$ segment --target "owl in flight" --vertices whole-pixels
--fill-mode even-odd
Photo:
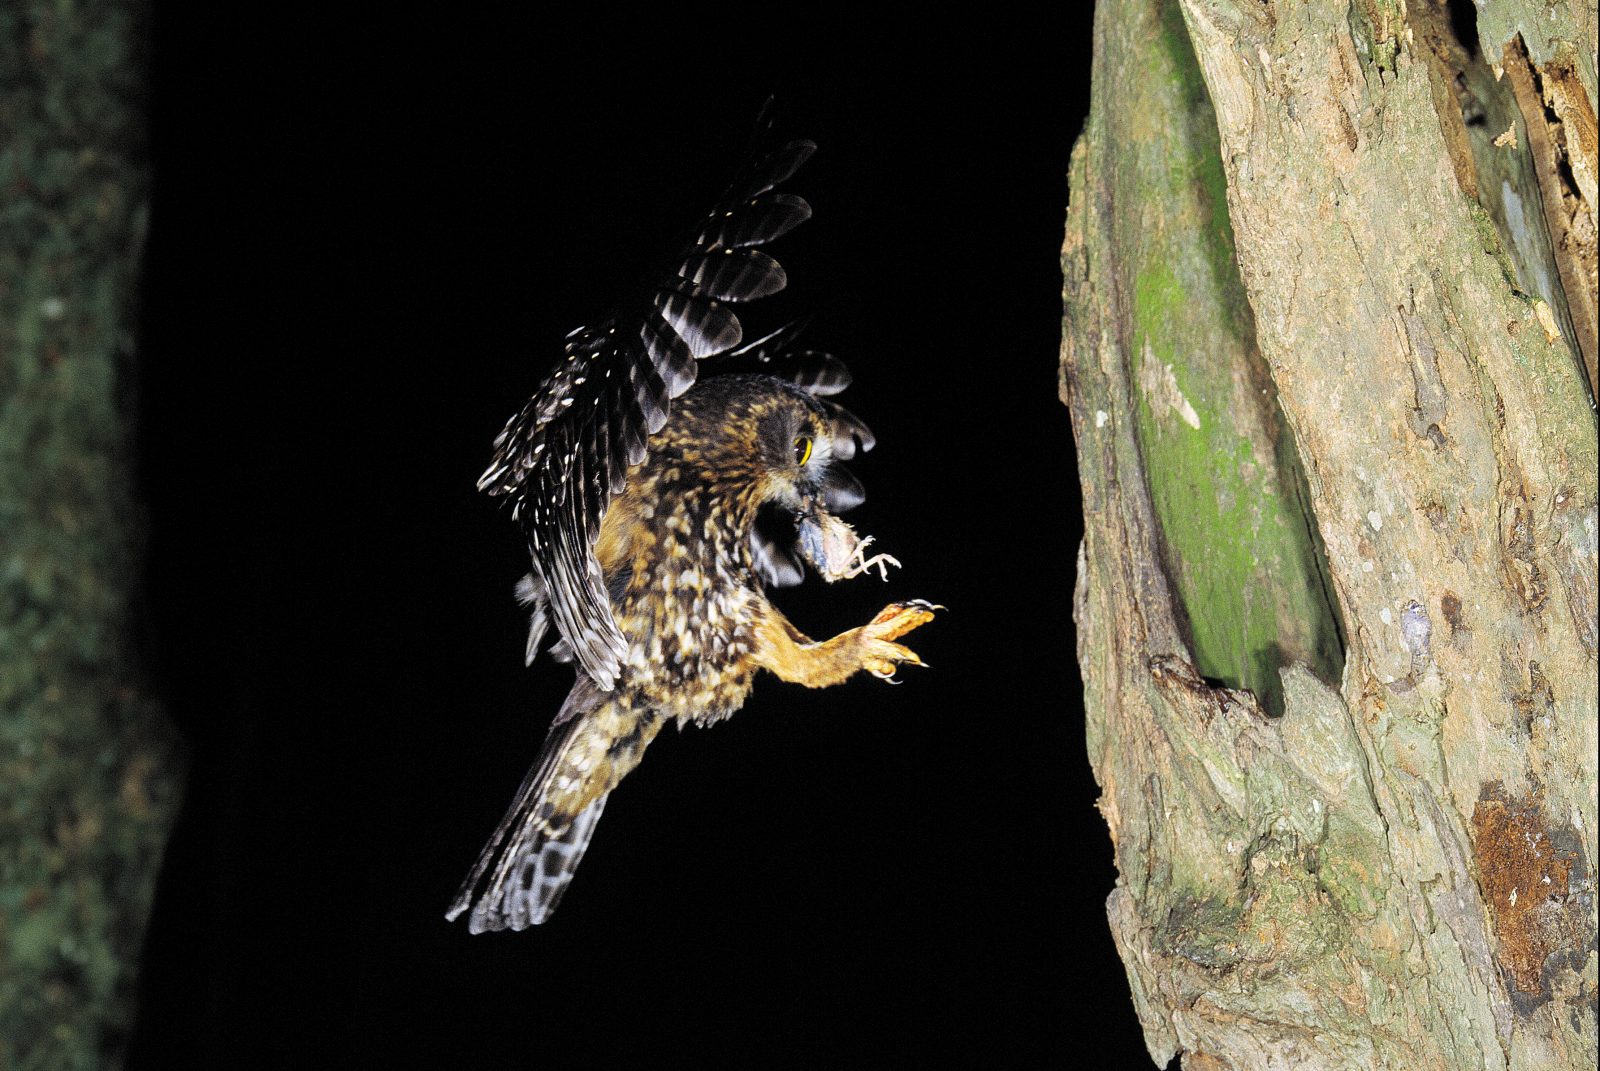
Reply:
[[[479,489],[510,502],[531,550],[532,570],[516,588],[532,616],[525,655],[531,665],[553,620],[559,636],[549,653],[576,666],[576,678],[527,777],[446,915],[451,920],[468,911],[470,931],[521,929],[549,918],[571,879],[612,791],[667,722],[712,724],[742,707],[758,669],[809,687],[834,686],[862,670],[890,680],[899,664],[923,664],[896,639],[930,619],[938,608],[920,600],[892,603],[865,625],[818,642],[804,635],[767,599],[766,588],[800,583],[806,563],[828,582],[899,564],[885,554],[866,557],[868,543],[836,515],[861,502],[864,491],[840,463],[874,444],[868,427],[831,399],[850,383],[846,368],[830,355],[793,348],[800,327],[791,324],[749,343],[730,305],[774,294],[787,284],[781,265],[761,249],[811,216],[806,200],[779,190],[816,148],[800,139],[752,154],[727,191],[655,282],[616,306],[603,322],[570,333],[561,360],[501,432]],[[697,379],[698,362],[710,358],[730,371]]]

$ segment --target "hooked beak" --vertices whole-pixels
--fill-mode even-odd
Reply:
[[[825,525],[832,519],[818,494],[802,493],[801,506],[795,517],[797,540],[802,557],[813,565],[824,576],[830,571],[828,557],[828,540],[824,537]]]

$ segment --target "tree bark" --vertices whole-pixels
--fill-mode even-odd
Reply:
[[[1103,0],[1096,14],[1092,115],[1073,152],[1066,240],[1062,388],[1077,434],[1086,527],[1075,602],[1089,746],[1121,874],[1107,907],[1152,1058],[1161,1066],[1181,1052],[1186,1068],[1582,1068],[1596,1063],[1596,775],[1597,441],[1594,409],[1594,0],[1553,8],[1490,0],[1479,15],[1477,53],[1456,40],[1443,5],[1376,1]]]
[[[137,274],[147,213],[147,173],[143,158],[143,59],[139,51],[140,5],[112,1],[86,4],[33,3],[0,5],[0,189],[0,564],[0,1068],[37,1069],[115,1066],[132,1018],[135,969],[162,846],[175,808],[175,743],[134,662],[128,607],[138,584],[138,514],[133,496],[131,381]]]

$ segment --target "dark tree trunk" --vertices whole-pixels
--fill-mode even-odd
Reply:
[[[155,702],[147,695],[132,653],[129,607],[138,580],[139,514],[133,495],[131,382],[137,278],[148,205],[143,110],[142,4],[113,2],[72,4],[33,2],[0,7],[0,286],[0,735],[0,1068],[31,1069],[115,1066],[132,1017],[135,970],[161,849],[174,811],[177,777],[173,740]]]

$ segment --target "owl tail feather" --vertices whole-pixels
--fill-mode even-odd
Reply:
[[[473,903],[476,881],[470,877],[445,917],[452,921],[470,906],[469,931],[474,934],[495,930],[520,930],[543,923],[555,911],[583,856],[608,799],[608,793],[595,800],[557,836],[534,829],[527,815],[501,856],[497,876],[501,870],[509,880],[497,880]],[[494,856],[498,843],[491,841],[475,873],[480,873]]]
[[[544,922],[557,906],[587,848],[612,788],[633,767],[660,725],[654,715],[630,712],[615,696],[602,697],[582,673],[546,737],[540,757],[522,783],[509,809],[479,856],[445,916],[452,921],[470,909],[469,930],[473,933],[506,929],[519,930]]]

